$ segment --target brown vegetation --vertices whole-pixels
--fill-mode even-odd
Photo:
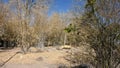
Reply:
[[[22,52],[25,54],[29,53],[31,47],[34,47],[40,51],[40,50],[44,49],[45,46],[53,46],[64,45],[62,48],[71,49],[71,47],[75,47],[78,50],[82,48],[83,49],[85,48],[84,52],[82,51],[77,51],[70,53],[69,57],[68,58],[70,57],[70,61],[71,61],[78,64],[85,63],[90,64],[95,67],[98,68],[116,68],[120,66],[120,6],[120,1],[118,0],[87,0],[85,1],[84,12],[81,12],[80,5],[81,4],[76,4],[80,2],[80,0],[74,0],[72,11],[68,12],[69,13],[62,14],[55,12],[49,16],[48,17],[48,13],[51,3],[55,1],[49,0],[35,0],[34,2],[31,0],[24,0],[26,1],[20,0],[11,0],[6,4],[5,4],[0,0],[0,47],[2,47],[7,48],[17,46],[15,47],[20,47]],[[65,45],[68,45],[67,48]],[[49,53],[44,53],[47,54]],[[52,54],[53,55],[56,53]]]

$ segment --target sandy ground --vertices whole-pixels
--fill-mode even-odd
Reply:
[[[32,52],[33,50],[34,53],[23,54],[19,53],[16,55],[2,67],[0,68],[57,68],[58,65],[62,64],[69,65],[69,62],[67,60],[66,61],[64,57],[69,53],[67,52],[71,50],[67,49],[59,50],[55,47],[46,47],[43,52],[34,52],[35,51],[37,50],[35,48],[31,48]],[[15,48],[15,49],[5,51],[5,52],[0,51],[0,63],[2,63],[9,59],[9,58],[17,52],[21,50],[19,48]]]

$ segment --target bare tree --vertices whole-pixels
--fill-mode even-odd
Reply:
[[[120,42],[119,44],[120,38],[120,16],[119,18],[120,14],[119,15],[120,8],[120,4],[119,0],[86,0],[86,3],[84,13],[82,16],[83,17],[76,17],[77,22],[76,20],[77,25],[76,23],[77,27],[76,25],[77,30],[76,30],[77,35],[81,37],[81,41],[84,42],[86,42],[90,44],[91,45],[90,47],[94,50],[96,55],[93,55],[94,59],[93,64],[94,66],[95,64],[96,68],[117,68],[119,66],[120,62],[120,52],[119,47],[120,49]],[[82,32],[85,35],[81,36]]]
[[[63,20],[61,19],[60,15],[61,14],[55,13],[52,15],[51,16],[49,19],[49,24],[48,22],[49,27],[48,28],[49,32],[48,37],[48,42],[52,44],[50,45],[60,45],[64,43],[62,43],[63,37],[63,33],[64,35],[63,31],[65,27],[65,23],[61,21]]]
[[[30,0],[23,1],[21,0],[10,0],[9,3],[10,8],[12,9],[11,11],[15,13],[15,16],[18,21],[16,22],[19,22],[19,29],[20,30],[16,31],[20,33],[17,35],[17,40],[20,45],[21,48],[24,53],[27,52],[31,45],[32,45],[34,44],[29,40],[40,40],[40,34],[39,36],[40,32],[42,34],[44,30],[41,29],[41,31],[39,30],[40,31],[36,31],[36,28],[38,26],[39,27],[43,28],[41,26],[43,25],[41,24],[38,25],[38,23],[43,23],[44,25],[46,20],[44,19],[46,18],[44,14],[45,14],[45,11],[47,16],[48,5],[50,1],[46,0],[42,1],[44,0],[34,0],[36,1]],[[34,43],[39,43],[37,42],[33,41],[35,42]],[[34,26],[36,24],[37,26]],[[37,21],[37,24],[36,23]],[[37,37],[39,38],[36,38]]]

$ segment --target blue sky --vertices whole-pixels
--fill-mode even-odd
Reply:
[[[50,12],[48,13],[52,13],[53,11],[60,12],[67,12],[70,8],[72,5],[72,0],[52,0],[54,1],[51,6]],[[9,1],[7,0],[2,0],[7,3]]]
[[[54,0],[54,2],[51,7],[50,12],[50,13],[55,12],[61,12],[59,13],[64,12],[70,11],[69,10],[72,5],[72,0]]]
[[[71,10],[71,6],[72,7],[74,2],[72,2],[76,0],[54,0],[54,3],[52,5],[51,9],[50,9],[48,14],[52,14],[53,12],[64,13],[69,12],[67,11]],[[79,6],[83,9],[84,8],[85,0],[81,0],[78,4],[78,1],[77,3],[74,3],[78,5],[79,3]]]
[[[50,16],[53,12],[64,13],[70,10],[72,6],[74,0],[52,0],[55,2],[53,2],[49,11],[48,13]],[[83,6],[85,0],[82,0],[80,3],[81,6]],[[2,1],[7,2],[9,0],[4,0]]]

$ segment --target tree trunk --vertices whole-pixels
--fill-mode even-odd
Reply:
[[[64,46],[66,43],[67,37],[65,33],[64,40]]]

